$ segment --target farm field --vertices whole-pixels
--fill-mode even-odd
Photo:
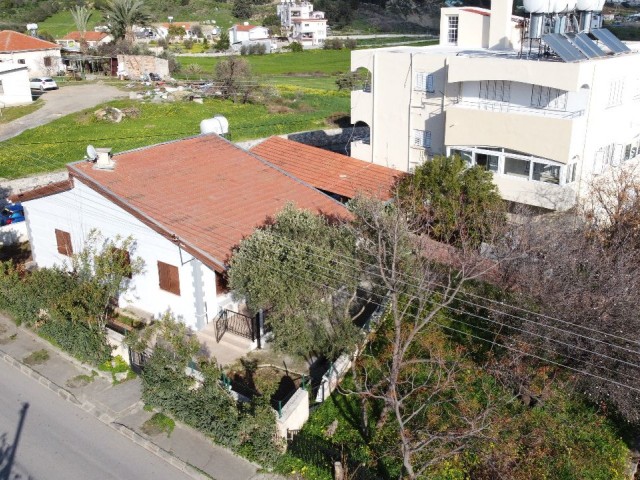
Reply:
[[[216,114],[223,114],[230,122],[230,134],[226,137],[233,142],[298,131],[328,128],[327,118],[336,113],[348,114],[350,102],[349,92],[331,92],[293,87],[282,87],[279,95],[265,100],[264,104],[246,104],[234,103],[229,100],[208,99],[202,104],[191,102],[178,102],[158,104],[133,100],[121,100],[107,104],[127,111],[131,114],[119,124],[97,119],[93,113],[97,108],[64,117],[46,125],[26,131],[17,137],[3,142],[0,151],[0,178],[14,178],[61,169],[65,164],[84,159],[86,146],[91,144],[97,147],[111,147],[114,153],[198,134],[200,121]]]

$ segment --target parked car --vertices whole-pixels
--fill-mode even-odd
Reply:
[[[30,88],[33,89],[42,91],[47,90],[58,89],[56,82],[52,78],[48,77],[38,77],[30,79]]]
[[[18,203],[16,204],[10,204],[5,206],[0,213],[0,226],[8,225],[14,223],[20,222],[25,220],[24,211],[22,204]]]

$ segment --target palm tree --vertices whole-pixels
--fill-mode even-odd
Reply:
[[[147,26],[150,22],[150,18],[144,9],[144,3],[140,0],[107,0],[103,13],[108,19],[111,33],[115,39],[124,39],[132,44],[134,40],[133,26]]]
[[[84,39],[84,34],[86,33],[88,21],[92,14],[92,12],[86,5],[80,6],[76,5],[71,11],[72,16],[77,29],[81,33],[81,38]]]

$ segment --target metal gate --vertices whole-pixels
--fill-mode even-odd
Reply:
[[[229,331],[235,334],[254,341],[256,337],[253,318],[230,310],[224,309],[220,311],[215,320],[216,336],[216,341],[220,342],[224,334]]]

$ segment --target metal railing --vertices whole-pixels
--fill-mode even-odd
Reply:
[[[254,322],[253,318],[240,313],[225,309],[222,309],[218,314],[215,320],[216,334],[216,340],[218,344],[226,331],[229,331],[235,334],[251,340],[252,341],[256,340],[256,332],[254,326]]]
[[[559,118],[576,118],[584,115],[584,110],[568,111],[545,108],[528,107],[522,105],[518,105],[507,102],[468,100],[457,99],[452,103],[466,108],[472,108],[478,110],[483,110],[507,113],[508,112],[547,116]]]

